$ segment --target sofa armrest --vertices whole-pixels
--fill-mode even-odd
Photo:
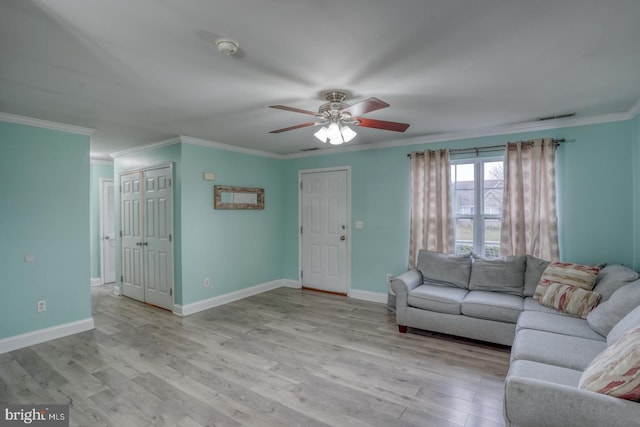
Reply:
[[[413,289],[422,284],[422,275],[418,269],[412,269],[394,278],[391,282],[391,286],[396,296],[396,323],[399,325],[404,327],[406,332],[407,318],[408,294]]]
[[[578,388],[525,377],[507,377],[505,382],[504,411],[506,425],[522,427],[555,426],[571,427],[606,426],[611,427],[636,425],[640,419],[640,403],[635,402],[584,390]]]

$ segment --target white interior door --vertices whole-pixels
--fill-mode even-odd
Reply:
[[[149,170],[144,172],[144,241],[143,245],[144,265],[145,301],[158,306],[169,309],[173,309],[173,289],[172,212],[171,168],[167,168]]]
[[[349,269],[348,250],[348,229],[349,223],[348,200],[348,175],[347,170],[336,170],[334,171],[305,172],[301,173],[301,223],[301,262],[302,266],[301,279],[304,287],[345,294],[347,293]]]
[[[122,291],[124,295],[144,302],[143,266],[142,205],[143,185],[141,171],[120,176],[121,194],[121,247]]]
[[[115,234],[114,211],[114,187],[113,180],[101,180],[101,197],[100,206],[101,212],[100,216],[101,220],[101,269],[102,283],[110,283],[115,282]]]

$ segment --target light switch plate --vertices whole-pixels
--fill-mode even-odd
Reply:
[[[203,175],[203,180],[208,181],[213,181],[217,178],[216,177],[215,173],[208,172],[204,172]]]
[[[358,229],[362,229],[364,226],[363,221],[359,220],[355,222],[355,228]]]

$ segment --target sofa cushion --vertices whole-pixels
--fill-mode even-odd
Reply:
[[[421,285],[411,291],[408,297],[408,304],[411,306],[437,312],[451,314],[461,314],[461,304],[468,291],[464,289],[432,285]]]
[[[517,326],[517,331],[524,329],[530,329],[551,332],[559,334],[586,338],[605,342],[606,338],[592,329],[584,319],[556,314],[536,311],[525,311],[518,317]]]
[[[533,298],[540,300],[551,283],[556,283],[565,284],[581,288],[590,291],[594,287],[596,278],[599,271],[598,267],[572,263],[552,262],[547,267],[543,273],[534,293]]]
[[[462,314],[472,317],[511,323],[515,323],[523,309],[523,298],[518,296],[502,293],[471,290],[464,298],[462,302],[461,309]]]
[[[557,283],[551,283],[540,300],[540,304],[546,306],[554,308],[565,313],[577,316],[586,319],[587,315],[598,303],[600,295],[594,292],[585,290],[574,286]]]
[[[599,354],[589,365],[582,374],[579,383],[580,388],[629,400],[640,401],[640,328],[635,328],[626,332],[619,340]]]
[[[424,250],[419,250],[417,268],[422,273],[424,282],[426,284],[454,287],[467,289],[468,287],[472,261],[470,255],[456,254],[448,254]]]
[[[496,258],[474,258],[472,263],[469,281],[469,290],[501,292],[519,296],[522,296],[523,292],[526,256],[516,256],[518,257]]]
[[[507,377],[521,377],[534,379],[573,387],[577,387],[581,377],[582,371],[551,365],[525,360],[515,360],[510,366]]]
[[[511,360],[528,360],[582,371],[602,351],[606,348],[607,344],[601,341],[543,331],[523,329],[517,333],[512,347]]]
[[[611,265],[608,265],[601,269],[596,279],[596,283],[593,291],[601,295],[600,303],[607,301],[613,294],[613,293],[626,284],[640,279],[640,274],[634,270],[620,264],[615,264]]]
[[[628,331],[633,328],[640,326],[640,306],[637,306],[615,325],[607,335],[607,345],[611,346],[616,342]]]
[[[527,254],[526,259],[526,263],[524,279],[524,288],[523,295],[529,297],[533,296],[541,277],[550,262]]]
[[[553,308],[541,305],[539,302],[532,297],[524,297],[524,311],[535,311],[540,312],[551,313],[563,316],[571,316],[567,314]]]
[[[613,294],[607,301],[601,303],[587,315],[587,320],[589,324],[594,330],[603,335],[607,335],[616,324],[632,310],[636,307],[640,305],[640,280],[626,284],[616,291]]]

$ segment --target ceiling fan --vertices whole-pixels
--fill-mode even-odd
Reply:
[[[318,112],[280,105],[268,106],[272,108],[315,116],[315,120],[288,127],[270,131],[270,133],[279,133],[311,126],[324,126],[313,135],[325,144],[328,140],[331,144],[337,145],[348,142],[354,138],[357,133],[347,126],[350,125],[400,132],[404,132],[410,124],[364,118],[360,116],[373,111],[389,107],[389,104],[377,98],[372,97],[352,105],[344,102],[347,97],[347,92],[332,90],[324,93],[324,98],[328,101],[319,107]]]

